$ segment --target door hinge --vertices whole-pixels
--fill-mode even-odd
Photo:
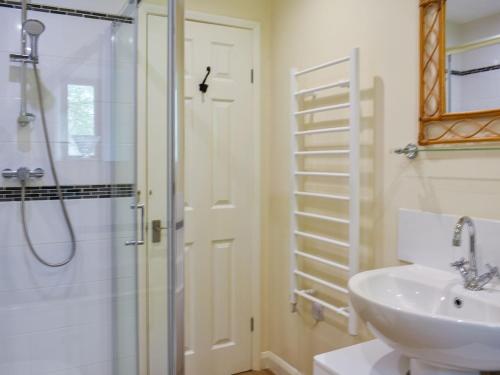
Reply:
[[[251,82],[253,85],[254,81],[254,69],[251,69],[250,78],[251,78]]]
[[[254,318],[252,317],[250,321],[250,328],[251,332],[254,332]]]

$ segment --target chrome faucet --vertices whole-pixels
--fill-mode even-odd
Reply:
[[[476,252],[476,231],[474,223],[471,218],[467,216],[462,216],[458,221],[455,226],[453,238],[453,246],[457,247],[461,246],[462,238],[462,232],[465,225],[467,225],[469,229],[469,242],[470,246],[469,255],[469,265],[468,272],[476,278],[478,273],[477,267]]]
[[[462,238],[462,232],[465,225],[467,225],[469,229],[469,242],[470,246],[469,253],[469,259],[468,261],[462,258],[457,261],[452,263],[451,266],[459,271],[464,281],[464,287],[469,290],[478,291],[483,289],[485,285],[489,283],[494,277],[500,277],[500,273],[497,267],[487,264],[488,272],[481,275],[479,275],[477,266],[476,241],[476,232],[474,223],[471,218],[467,216],[464,216],[460,218],[455,226],[452,243],[456,247],[461,246]]]

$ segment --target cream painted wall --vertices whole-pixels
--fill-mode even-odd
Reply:
[[[422,154],[417,161],[410,162],[406,158],[392,154],[392,150],[417,140],[418,112],[418,1],[380,0],[274,0],[272,12],[272,71],[273,105],[271,137],[273,157],[270,161],[270,179],[271,197],[270,220],[273,224],[269,244],[269,280],[268,349],[298,368],[304,374],[311,374],[312,356],[354,342],[345,333],[345,327],[324,323],[313,325],[307,311],[304,316],[290,315],[288,299],[288,273],[289,253],[288,249],[289,195],[289,70],[291,66],[304,67],[346,54],[352,47],[359,46],[361,51],[361,74],[363,105],[363,223],[364,267],[379,267],[397,264],[397,210],[402,207],[496,219],[500,219],[500,177],[499,154],[482,152]]]
[[[290,168],[289,71],[291,67],[305,67],[345,54],[356,45],[361,49],[362,112],[363,116],[362,151],[363,188],[362,219],[363,269],[397,264],[397,208],[407,208],[496,219],[500,219],[500,171],[497,154],[480,152],[423,154],[414,162],[392,153],[393,149],[416,141],[418,122],[418,0],[187,0],[187,9],[261,22],[262,46],[262,170],[262,351],[271,351],[293,365],[304,375],[312,374],[312,359],[314,355],[369,338],[366,332],[357,338],[349,337],[342,319],[314,324],[309,311],[301,310],[299,314],[291,314],[289,302],[289,172]]]

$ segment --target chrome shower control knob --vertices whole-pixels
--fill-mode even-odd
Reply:
[[[10,169],[4,169],[2,172],[2,176],[5,178],[12,178],[17,177],[17,171],[14,171]]]
[[[489,274],[494,277],[500,277],[500,273],[498,267],[490,265],[491,264],[486,264],[486,268],[488,269],[488,274]]]
[[[463,258],[459,259],[459,260],[452,263],[451,262],[451,267],[458,268],[462,267],[470,263]]]
[[[30,177],[38,178],[42,178],[45,174],[45,171],[41,168],[37,168],[35,169],[30,171]]]

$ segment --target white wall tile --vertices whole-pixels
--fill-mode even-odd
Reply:
[[[405,209],[401,209],[399,215],[398,248],[399,259],[409,262],[453,272],[449,264],[461,257],[467,258],[469,246],[468,228],[464,229],[461,247],[452,247],[452,240],[454,228],[459,216],[432,213]],[[500,267],[500,253],[499,249],[500,237],[500,221],[488,220],[473,217],[477,231],[477,241],[478,265],[481,271],[485,271],[484,264],[489,263]]]
[[[0,306],[7,307],[11,304],[17,305],[16,298],[23,298],[19,291],[51,288],[64,287],[68,285],[135,276],[136,254],[134,247],[125,246],[126,238],[117,238],[112,240],[86,241],[77,243],[77,251],[74,260],[65,267],[57,268],[46,267],[37,261],[26,246],[19,246],[2,248],[0,256],[0,290],[2,298]],[[35,247],[37,251],[45,260],[56,261],[67,258],[70,248],[70,243],[58,243],[54,244],[40,244]]]
[[[75,232],[78,241],[102,240],[116,238],[133,238],[136,220],[134,212],[130,207],[133,198],[105,198],[103,199],[89,199],[69,200],[65,201]],[[70,238],[67,232],[60,204],[58,200],[50,201],[30,201],[26,202],[27,221],[31,239],[34,244],[68,242]],[[0,216],[0,236],[5,239],[1,247],[24,246],[26,242],[22,228],[20,202],[1,202],[2,212]]]
[[[111,359],[111,354],[112,340],[109,329],[105,326],[93,325],[87,325],[83,326],[73,326],[51,331],[36,333],[30,335],[30,343],[32,354],[32,373],[38,372],[43,373],[58,371],[80,366],[94,362],[98,362]]]
[[[74,157],[67,155],[68,143],[57,143],[53,142],[52,147],[54,159],[61,185],[80,185],[122,183],[133,183],[135,178],[135,144],[109,144],[102,143],[98,150],[98,156],[89,158]],[[23,166],[30,168],[43,168],[46,174],[43,178],[30,181],[34,186],[49,185],[54,185],[45,143],[40,142],[22,143],[6,142],[8,143],[0,143],[0,151],[1,169],[9,168],[14,170]],[[14,179],[7,179],[1,178],[0,186],[18,186],[19,182]],[[119,177],[114,173],[118,168],[121,172]]]
[[[20,41],[21,17],[19,10],[4,8],[0,9],[0,26],[2,38],[0,38],[0,51],[12,53],[20,53]]]
[[[1,337],[0,364],[0,374],[17,375],[26,375],[31,373],[31,364],[30,360],[31,356],[30,347],[30,340],[29,335],[20,335],[11,337],[3,336]]]
[[[0,332],[3,342],[9,346],[0,353],[0,369],[9,369],[8,374],[32,375],[49,374],[65,371],[72,373],[72,369],[80,368],[85,375],[99,363],[114,360],[113,366],[119,366],[123,357],[125,363],[135,362],[134,358],[136,354],[135,326],[137,319],[135,312],[135,278],[122,278],[120,294],[117,294],[114,280],[109,280],[93,283],[77,284],[49,289],[27,290],[14,296],[18,304],[11,303],[9,307],[0,307]],[[122,322],[131,328],[131,336],[118,336],[119,326],[116,322]],[[117,345],[118,337],[130,337],[130,340],[123,340]],[[127,305],[126,311],[115,307]],[[108,363],[102,368],[110,368]]]
[[[110,48],[112,23],[110,22],[79,17],[66,17],[59,15],[40,12],[30,12],[30,16],[43,22],[46,28],[39,40],[39,54],[42,61],[44,57],[51,56],[78,58],[83,62],[93,61],[98,62],[107,62],[111,60]],[[9,38],[1,38],[0,47],[1,51],[12,53],[20,53],[20,45],[19,31],[20,23],[20,11],[15,9],[2,8],[0,15],[0,28]]]
[[[133,96],[124,89],[120,95],[111,95],[111,79],[109,71],[110,67],[103,69],[101,65],[94,63],[86,65],[76,64],[72,60],[57,58],[49,58],[45,65],[40,63],[40,72],[43,86],[44,98],[44,106],[51,142],[68,142],[68,128],[67,89],[68,85],[85,85],[94,87],[95,98],[94,105],[96,134],[102,137],[103,142],[117,144],[134,142],[134,113]],[[5,74],[6,69],[0,70],[0,87],[4,88],[0,94],[0,108],[4,114],[0,121],[0,127],[6,130],[0,133],[0,142],[24,142],[28,141],[39,142],[44,141],[38,98],[34,84],[34,79],[30,71],[28,75],[29,86],[28,93],[28,111],[36,115],[35,121],[28,127],[19,128],[17,121],[20,105],[20,86],[17,66],[9,66],[10,74]],[[116,72],[125,76],[130,67],[123,67],[124,73]],[[117,133],[121,136],[116,139],[108,136]],[[0,53],[0,61],[8,56],[4,53]],[[117,132],[119,125],[120,133]]]
[[[2,297],[11,304],[7,305],[3,302],[0,306],[0,315],[2,319],[0,323],[0,330],[2,337],[10,337],[19,336],[35,332],[39,333],[71,326],[92,325],[100,324],[103,330],[111,331],[116,328],[116,321],[121,320],[126,322],[133,330],[135,315],[135,277],[127,277],[122,279],[121,291],[117,290],[114,279],[110,279],[93,282],[78,283],[50,288],[30,289],[19,291],[3,292]],[[122,308],[117,308],[118,304]]]

